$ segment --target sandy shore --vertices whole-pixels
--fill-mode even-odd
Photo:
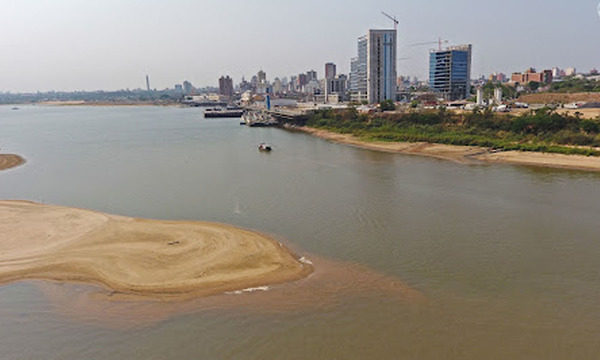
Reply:
[[[426,156],[467,164],[474,164],[483,162],[516,164],[534,166],[571,169],[600,172],[600,158],[577,155],[568,155],[547,153],[514,151],[498,152],[490,152],[488,148],[425,143],[421,142],[416,143],[402,142],[375,142],[365,141],[349,134],[343,134],[307,127],[297,129],[330,141],[372,150],[395,153],[410,154]]]
[[[25,161],[21,156],[13,154],[0,154],[0,171],[2,170],[9,169],[15,167],[16,167],[25,163]]]
[[[218,223],[145,220],[111,215],[87,210],[45,205],[21,201],[0,201],[0,283],[29,279],[82,282],[101,285],[113,292],[157,299],[189,298],[296,280],[313,273],[312,266],[299,261],[298,257],[279,243],[261,234]]]

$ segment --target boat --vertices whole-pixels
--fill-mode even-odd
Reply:
[[[272,150],[271,146],[265,143],[260,143],[259,148],[258,146],[259,151],[264,151],[268,152]]]
[[[216,108],[210,109],[211,108],[204,110],[204,117],[207,118],[237,118],[242,117],[243,113],[243,109],[235,108],[228,108],[224,109],[220,108]]]
[[[14,107],[10,110],[19,110],[19,108],[18,107]]]

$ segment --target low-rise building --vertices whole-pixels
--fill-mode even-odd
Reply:
[[[540,72],[536,72],[535,68],[531,68],[523,73],[513,73],[511,77],[511,82],[518,84],[523,85],[527,84],[531,82],[535,82],[548,84],[552,82],[553,78],[552,70],[544,70]]]

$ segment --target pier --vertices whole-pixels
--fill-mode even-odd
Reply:
[[[245,124],[252,127],[257,126],[305,126],[310,111],[285,108],[285,109],[280,108],[269,110],[265,109],[247,108],[243,117]]]

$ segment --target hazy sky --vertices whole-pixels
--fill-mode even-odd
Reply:
[[[217,85],[220,75],[230,74],[238,83],[243,74],[248,79],[262,67],[270,80],[314,69],[323,77],[324,62],[332,61],[338,65],[338,72],[348,73],[350,58],[356,55],[356,39],[370,28],[390,28],[393,24],[379,12],[384,11],[399,18],[399,57],[408,58],[399,62],[399,74],[427,78],[428,49],[436,45],[413,47],[409,44],[436,40],[440,37],[450,40],[451,44],[473,43],[473,75],[486,75],[494,71],[509,73],[528,68],[573,67],[585,71],[600,66],[600,19],[597,12],[598,0],[344,0],[219,0],[0,0],[0,91],[23,92],[27,91],[119,89],[145,87],[145,73],[149,74],[152,88],[171,87],[187,79],[196,86]]]

